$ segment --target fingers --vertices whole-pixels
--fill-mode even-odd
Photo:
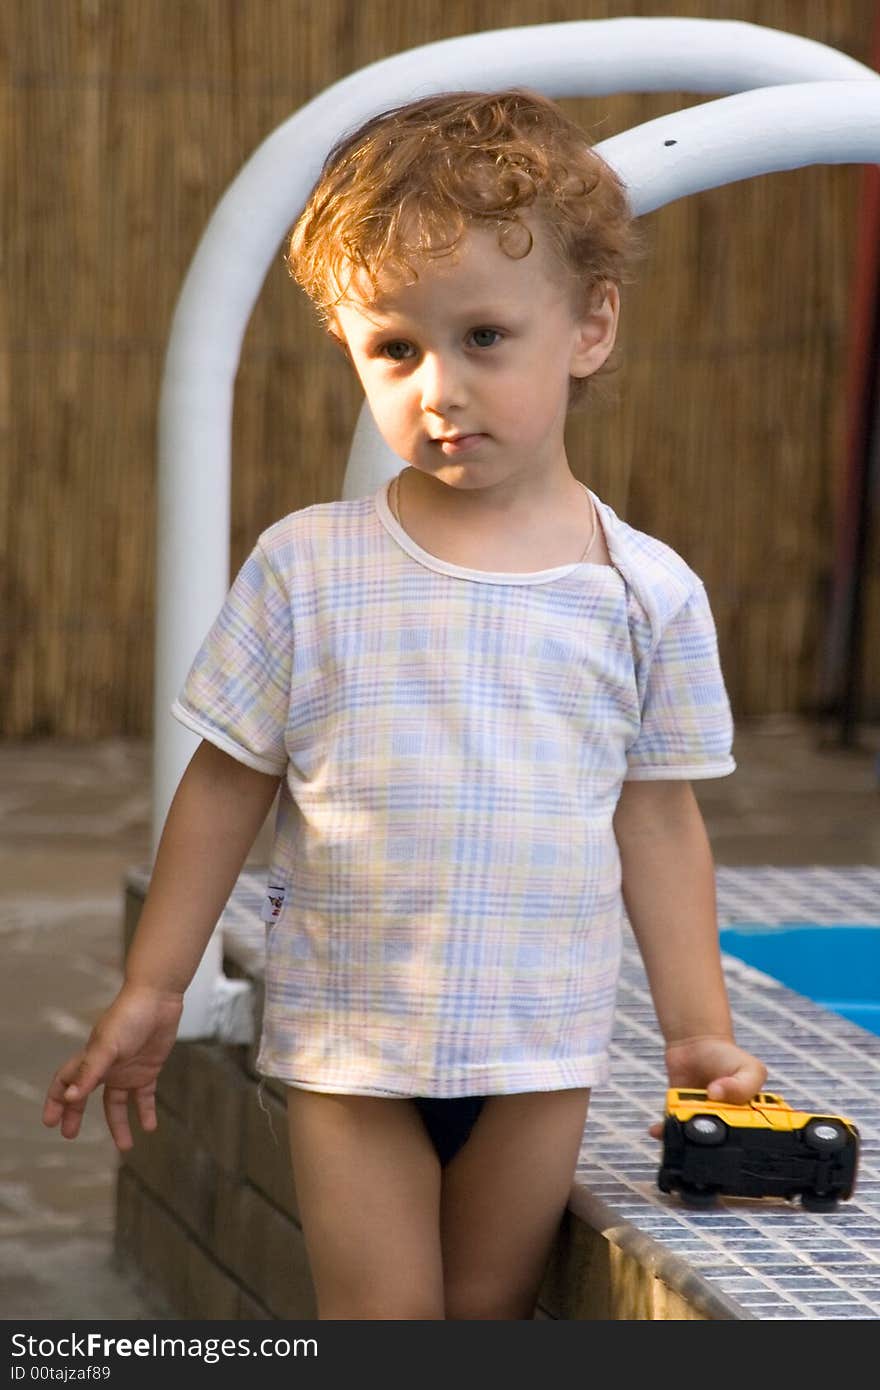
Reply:
[[[706,1087],[709,1099],[724,1101],[735,1104],[746,1104],[760,1091],[766,1080],[767,1070],[756,1058],[746,1056],[740,1066],[732,1073],[714,1080]]]
[[[105,1116],[108,1127],[115,1143],[120,1152],[126,1152],[133,1148],[134,1142],[129,1121],[128,1107],[129,1093],[127,1089],[105,1085],[103,1100]],[[155,1083],[149,1087],[132,1092],[141,1129],[148,1132],[153,1131],[158,1127],[155,1098]]]
[[[42,1114],[42,1122],[50,1128],[57,1125],[64,1111],[64,1093],[79,1069],[84,1053],[79,1052],[64,1063],[54,1075],[48,1088]]]
[[[88,1097],[115,1061],[117,1049],[94,1038],[85,1049],[67,1060],[54,1075],[48,1089],[42,1116],[43,1123],[48,1127],[55,1127],[60,1123],[62,1137],[69,1139],[75,1138],[79,1132]]]
[[[651,1137],[658,1140],[663,1137],[663,1121],[652,1124],[647,1131]]]
[[[741,1088],[738,1083],[735,1076],[729,1076],[716,1079],[709,1083],[706,1089],[708,1097],[713,1100],[726,1101],[736,1104],[745,1103],[751,1097],[744,1097],[740,1099]]]
[[[64,1093],[64,1099],[68,1104],[82,1102],[83,1106],[87,1097],[101,1081],[117,1058],[117,1047],[96,1038],[90,1041]]]
[[[149,1132],[154,1131],[158,1125],[155,1097],[155,1086],[135,1093],[135,1101],[137,1109],[139,1122],[142,1130]]]
[[[63,1064],[50,1083],[43,1109],[42,1120],[47,1127],[56,1127],[60,1121],[62,1137],[73,1138],[78,1134],[88,1095],[73,1084],[80,1079],[86,1053],[81,1051]]]
[[[767,1069],[761,1061],[737,1045],[732,1039],[708,1037],[680,1040],[668,1045],[666,1053],[668,1078],[672,1087],[704,1087],[710,1100],[735,1104],[747,1104],[762,1089],[767,1077]]]
[[[117,1149],[121,1152],[126,1152],[134,1148],[128,1116],[128,1090],[116,1088],[104,1085],[103,1104],[107,1125]]]

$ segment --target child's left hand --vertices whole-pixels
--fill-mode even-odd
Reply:
[[[761,1061],[739,1047],[732,1039],[724,1037],[699,1037],[669,1044],[666,1048],[666,1064],[670,1087],[694,1087],[706,1090],[710,1099],[745,1105],[762,1089],[767,1077],[767,1069]],[[663,1122],[659,1121],[649,1127],[649,1134],[656,1139],[662,1138]]]

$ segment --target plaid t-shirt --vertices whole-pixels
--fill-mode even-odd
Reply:
[[[266,991],[258,1070],[305,1089],[381,1095],[450,1097],[591,1086],[606,1079],[621,946],[620,860],[611,822],[624,779],[714,777],[733,772],[731,712],[719,664],[715,629],[703,583],[671,548],[624,523],[592,493],[613,566],[580,563],[523,574],[471,571],[422,551],[395,520],[384,483],[373,497],[314,505],[288,515],[263,533],[240,571],[172,709],[181,723],[240,761],[283,778],[266,901]]]

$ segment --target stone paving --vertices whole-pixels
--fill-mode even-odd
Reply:
[[[90,1104],[79,1140],[69,1144],[39,1123],[43,1097],[52,1070],[82,1043],[95,1019],[111,1000],[120,980],[123,878],[128,867],[149,860],[151,747],[143,741],[116,739],[84,744],[44,740],[0,744],[0,929],[7,967],[0,975],[0,1140],[0,1307],[3,1319],[153,1319],[170,1316],[155,1294],[115,1268],[112,1255],[116,1154],[105,1128],[99,1100]],[[856,748],[843,750],[833,742],[833,730],[786,717],[739,723],[734,751],[739,770],[730,778],[694,783],[719,865],[880,865],[880,726],[862,727]],[[251,863],[265,862],[265,831],[251,854]]]

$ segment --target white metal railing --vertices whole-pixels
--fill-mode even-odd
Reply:
[[[228,590],[232,403],[242,339],[268,267],[308,197],[328,150],[340,136],[383,109],[436,92],[527,85],[553,98],[662,90],[736,94],[654,120],[595,145],[624,181],[637,216],[691,193],[769,172],[818,163],[880,162],[880,88],[877,74],[846,55],[800,36],[739,22],[668,18],[626,18],[518,27],[459,37],[425,45],[370,65],[325,90],[274,131],[248,160],[218,203],[195,252],[176,306],[165,361],[159,409],[156,663],[154,693],[153,842],[155,850],[172,796],[198,740],[170,716],[170,705]],[[216,931],[186,997],[180,1037],[219,1036],[246,1041],[251,1027],[247,985],[223,978],[221,943]],[[355,431],[342,496],[365,496],[400,469],[401,461],[387,449],[365,403]]]

